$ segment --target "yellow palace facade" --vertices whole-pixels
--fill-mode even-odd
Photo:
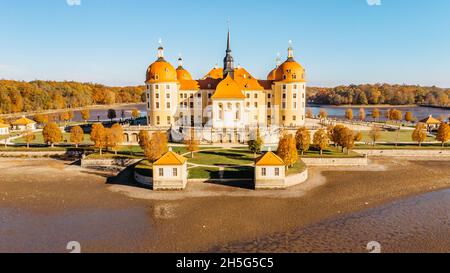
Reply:
[[[159,46],[157,60],[148,67],[146,74],[146,80],[147,114],[148,124],[152,130],[169,130],[172,141],[181,141],[188,137],[193,130],[197,139],[206,142],[244,143],[253,137],[257,127],[266,143],[277,143],[279,132],[284,128],[295,129],[305,124],[306,90],[305,70],[294,58],[294,52],[291,45],[288,50],[288,57],[284,63],[277,62],[276,66],[264,80],[256,79],[244,68],[239,66],[235,67],[230,44],[230,33],[228,33],[227,46],[223,67],[214,66],[202,79],[194,80],[189,72],[183,65],[183,60],[179,58],[177,69],[164,59],[164,48]]]

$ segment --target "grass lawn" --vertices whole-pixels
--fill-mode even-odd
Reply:
[[[254,168],[245,166],[237,166],[235,167],[229,167],[224,169],[223,178],[226,179],[254,179]],[[207,167],[198,167],[189,169],[189,179],[220,179],[220,173],[219,168]]]
[[[383,142],[396,142],[397,135],[397,131],[383,131],[382,130],[380,138],[376,141]],[[412,135],[413,131],[411,130],[401,130],[398,134],[398,138],[397,142],[411,142],[412,140]],[[368,131],[364,131],[363,133],[362,131],[363,137],[362,141],[371,143],[373,141],[370,137],[370,132]],[[431,137],[427,137],[427,141],[435,141],[435,139]]]
[[[311,147],[309,151],[305,152],[306,153],[302,156],[303,155],[299,154],[300,157],[309,158],[323,157],[327,158],[348,158],[361,157],[364,155],[361,155],[353,151],[350,151],[349,155],[345,149],[343,153],[340,148],[330,147],[327,149],[323,150],[323,155],[320,155],[320,150],[317,149],[313,147]]]
[[[307,167],[305,163],[301,160],[298,161],[298,162],[294,164],[294,166],[289,168],[286,173],[287,177],[289,175],[292,175],[300,173],[306,170]]]
[[[218,151],[207,151],[196,153],[192,159],[189,156],[189,163],[199,164],[204,165],[241,165],[250,164],[254,162],[254,154],[248,151],[230,150],[220,150]]]
[[[44,141],[43,136],[41,132],[37,132],[39,133],[35,133],[35,140],[30,143],[31,144],[44,144]],[[63,133],[63,141],[60,143],[70,143],[70,133]],[[84,137],[84,142],[83,140],[82,144],[91,144],[93,143],[90,141],[90,136],[89,134],[85,134]],[[26,142],[24,138],[22,137],[12,141],[13,143],[20,144],[26,144]]]

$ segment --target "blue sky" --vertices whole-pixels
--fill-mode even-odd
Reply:
[[[183,55],[185,66],[195,78],[204,76],[215,63],[222,63],[226,42],[227,18],[231,20],[232,47],[235,60],[256,77],[264,78],[274,66],[277,51],[285,58],[289,40],[293,41],[296,59],[307,69],[309,85],[318,86],[331,86],[354,83],[375,83],[380,82],[431,85],[450,87],[450,0],[295,0],[290,1],[260,0],[235,1],[189,0],[180,1],[110,0],[81,0],[81,5],[68,5],[67,0],[0,0],[0,78],[23,80],[73,80],[87,82],[96,82],[111,85],[135,85],[143,83],[147,66],[155,60],[159,37],[163,40],[167,58],[174,66],[179,53]],[[369,5],[367,1],[374,3],[379,1],[381,5]]]

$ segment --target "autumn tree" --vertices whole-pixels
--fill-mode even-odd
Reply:
[[[380,110],[378,108],[374,108],[372,112],[372,117],[374,121],[379,119],[381,115]]]
[[[151,149],[150,144],[151,146],[151,140],[150,136],[148,132],[144,130],[140,130],[138,138],[139,138],[139,145],[143,151],[146,158],[149,158],[151,153]]]
[[[298,129],[295,136],[297,149],[301,151],[302,155],[304,155],[304,152],[308,151],[311,143],[311,135],[309,131],[306,127],[302,127]]]
[[[42,125],[48,122],[49,120],[49,119],[48,115],[40,114],[36,114],[34,117],[34,119],[37,123]]]
[[[113,109],[109,109],[107,112],[107,113],[108,120],[109,118],[112,124],[112,120],[116,118],[117,116],[117,114],[115,110]]]
[[[100,155],[102,155],[102,149],[105,147],[106,143],[106,130],[102,123],[96,123],[92,125],[92,128],[90,136],[91,141],[95,142],[94,143],[94,147],[98,148],[99,150]]]
[[[259,129],[258,128],[254,136],[254,139],[249,140],[248,143],[248,147],[250,151],[254,153],[254,157],[256,158],[256,154],[259,153],[261,153],[261,150],[263,146],[263,139],[261,138]]]
[[[408,122],[410,122],[414,120],[414,118],[412,112],[408,111],[405,113],[405,115],[404,120]]]
[[[124,142],[124,130],[122,126],[118,123],[115,123],[111,128],[112,139],[110,143],[112,145],[110,146],[114,151],[117,156],[117,147]]]
[[[294,136],[290,134],[283,134],[280,139],[278,148],[277,153],[278,156],[283,160],[286,165],[286,169],[294,165],[298,160],[298,152]]]
[[[69,111],[67,112],[68,118],[69,119],[67,120],[72,121],[74,117],[74,112],[73,111]]]
[[[350,121],[353,120],[353,110],[349,108],[349,109],[346,110],[345,115],[346,119]]]
[[[355,137],[355,136],[354,132],[350,129],[346,127],[340,131],[340,145],[347,150],[347,154],[349,154],[351,149],[354,147]]]
[[[373,126],[369,133],[370,138],[372,141],[374,147],[376,145],[376,141],[380,139],[381,135],[381,130],[378,126],[374,126],[374,128]]]
[[[88,109],[84,109],[80,111],[81,115],[81,116],[85,123],[87,123],[88,119],[89,121],[90,115],[90,110]]]
[[[307,108],[306,113],[306,118],[313,118],[313,112],[311,108]]]
[[[36,137],[34,133],[30,130],[27,130],[24,135],[23,137],[27,145],[27,148],[31,147],[28,145],[37,138]]]
[[[363,137],[363,136],[362,132],[358,132],[356,133],[354,138],[355,142],[359,142],[362,141]]]
[[[59,116],[59,120],[62,122],[67,123],[68,120],[69,122],[70,117],[70,113],[66,111],[65,112],[61,112]]]
[[[320,155],[323,155],[323,150],[329,147],[329,138],[327,132],[323,129],[319,129],[314,135],[313,139],[313,143],[320,151]]]
[[[188,151],[191,152],[191,158],[194,158],[194,153],[198,151],[199,149],[199,141],[196,139],[195,134],[195,130],[193,129],[191,129],[191,134],[189,139],[185,140],[185,144]]]
[[[362,122],[363,121],[366,119],[366,112],[364,108],[360,108],[359,111],[359,118]]]
[[[78,148],[80,143],[82,143],[84,139],[84,133],[83,129],[79,126],[75,126],[71,128],[70,133],[70,141],[75,144],[76,148]]]
[[[328,129],[328,135],[330,140],[334,143],[335,147],[340,146],[341,146],[341,131],[346,128],[346,127],[340,124],[339,124],[335,126],[330,126]]]
[[[154,133],[153,134],[150,139],[151,144],[149,148],[148,155],[148,160],[152,163],[159,159],[163,155],[168,151],[168,141],[166,133],[159,131]]]
[[[422,142],[424,142],[426,140],[427,136],[426,128],[424,124],[422,123],[418,123],[415,129],[412,134],[412,140],[418,142],[419,146],[421,146]]]
[[[326,120],[328,117],[328,113],[325,109],[321,109],[319,113],[319,118],[322,120]]]
[[[131,115],[133,119],[136,119],[140,117],[141,115],[141,114],[139,110],[135,108],[134,110],[133,108]]]
[[[48,122],[44,127],[42,132],[44,140],[45,143],[50,144],[53,149],[55,143],[61,142],[63,137],[61,130],[56,123],[52,122]]]
[[[448,142],[450,139],[450,127],[448,123],[442,122],[440,125],[440,126],[437,133],[436,140],[441,142],[442,143],[442,147],[444,147],[446,142]]]

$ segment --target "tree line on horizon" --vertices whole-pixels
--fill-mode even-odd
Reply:
[[[118,87],[109,87],[101,84],[70,82],[42,81],[33,81],[29,82],[6,80],[0,80],[0,114],[16,113],[58,109],[75,108],[96,105],[109,105],[117,103],[137,103],[145,101],[145,94],[143,86]]]
[[[310,103],[328,105],[401,105],[420,104],[432,106],[446,107],[450,107],[450,89],[435,87],[437,86],[425,87],[414,85],[369,84],[363,84],[361,85],[338,86],[333,88],[317,87],[307,87],[307,98]]]

